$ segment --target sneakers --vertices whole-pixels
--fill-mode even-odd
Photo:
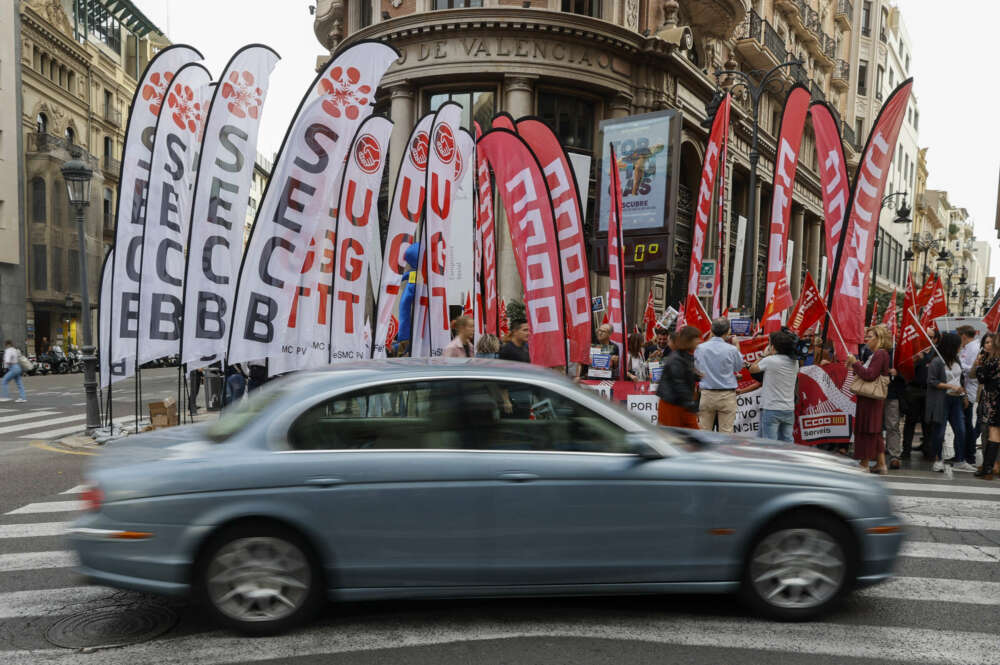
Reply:
[[[27,401],[27,400],[23,398],[19,398],[15,400],[15,403],[26,403]]]
[[[937,472],[944,472],[944,463],[940,460],[933,462],[932,471]]]
[[[963,461],[952,466],[955,471],[968,472],[973,472],[978,471],[976,467],[967,462]]]

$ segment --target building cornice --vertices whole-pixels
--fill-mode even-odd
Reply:
[[[61,31],[53,26],[36,12],[34,8],[29,5],[23,5],[21,13],[22,24],[36,32],[60,51],[76,60],[82,67],[90,66],[90,56],[86,49]],[[26,35],[22,34],[22,39]]]

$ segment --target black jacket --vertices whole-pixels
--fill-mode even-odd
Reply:
[[[657,385],[657,396],[666,402],[682,407],[695,413],[698,409],[697,403],[694,398],[694,387],[697,379],[694,366],[694,355],[687,352],[675,352],[667,356],[663,369],[663,373],[660,381]]]

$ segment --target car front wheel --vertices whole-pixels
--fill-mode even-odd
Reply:
[[[745,566],[741,592],[746,602],[759,613],[771,618],[788,621],[807,620],[827,612],[841,599],[854,577],[854,560],[852,539],[846,526],[832,517],[813,512],[788,515],[780,518],[764,529],[751,546]]]
[[[285,631],[306,621],[320,606],[324,597],[323,576],[315,554],[304,540],[294,532],[280,527],[263,525],[258,527],[247,525],[227,529],[214,538],[204,552],[197,567],[197,594],[219,624],[249,635],[268,635]]]

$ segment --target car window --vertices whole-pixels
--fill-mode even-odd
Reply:
[[[530,384],[515,382],[465,381],[461,391],[464,413],[475,433],[476,447],[481,449],[504,450],[624,453],[632,452],[622,428],[572,399],[554,391]]]
[[[331,398],[312,407],[296,419],[290,428],[288,438],[291,448],[302,450],[390,449],[453,449],[467,447],[469,434],[465,418],[461,411],[460,383],[452,380],[436,380],[399,383],[354,391]]]
[[[208,438],[217,443],[225,441],[240,431],[256,418],[259,414],[297,387],[303,384],[304,380],[286,379],[279,379],[249,393],[247,399],[238,401],[224,409],[219,418],[210,425],[206,431]]]

